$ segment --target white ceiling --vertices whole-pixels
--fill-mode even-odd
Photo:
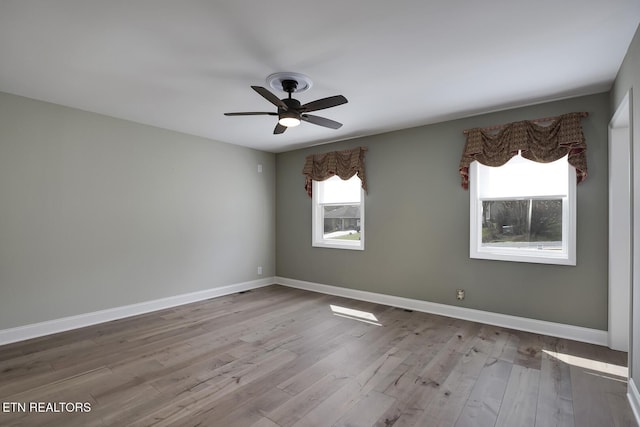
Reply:
[[[0,91],[7,92],[222,141],[268,151],[279,152],[320,143],[373,134],[544,101],[609,90],[640,20],[639,0],[430,0],[325,0],[321,1],[195,0],[1,0],[0,5]],[[224,111],[276,111],[273,106],[251,89],[250,85],[266,86],[265,77],[280,70],[306,74],[314,81],[311,90],[294,96],[303,103],[340,93],[347,97],[350,103],[314,113],[345,124],[336,131],[307,123],[274,136],[275,116],[225,117]]]

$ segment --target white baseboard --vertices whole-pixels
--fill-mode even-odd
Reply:
[[[529,332],[606,346],[608,341],[608,333],[605,331],[551,322],[502,314],[443,304],[351,289],[280,277],[275,277],[275,283],[295,288],[370,302],[439,315],[482,323]]]
[[[536,333],[606,346],[607,342],[607,332],[598,330],[490,312],[370,292],[280,277],[269,277],[263,279],[235,284],[124,306],[7,329],[0,331],[0,345],[16,342],[146,313],[150,312],[266,286],[276,283],[290,287],[413,310]]]
[[[87,313],[52,320],[8,329],[0,330],[0,345],[6,344],[79,328],[128,317],[217,297],[266,286],[275,283],[275,277],[270,277],[252,281],[239,283],[160,299]]]
[[[630,378],[628,382],[628,392],[627,396],[631,407],[635,417],[637,423],[640,425],[640,394],[638,389],[633,378]]]

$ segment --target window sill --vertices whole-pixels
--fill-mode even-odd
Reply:
[[[312,245],[313,247],[328,248],[336,249],[359,250],[364,250],[364,243],[360,241],[341,241],[343,242],[335,241],[330,241],[325,240],[321,241],[313,242]]]
[[[551,254],[540,254],[533,251],[519,251],[516,253],[509,251],[472,251],[470,254],[470,258],[475,259],[481,259],[513,262],[536,263],[541,264],[562,265],[575,266],[576,262],[575,258],[565,253],[555,255]]]

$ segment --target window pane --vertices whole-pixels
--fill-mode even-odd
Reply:
[[[320,190],[318,195],[318,203],[322,204],[335,203],[359,203],[361,195],[361,180],[356,175],[348,180],[343,180],[336,176],[334,176],[324,181],[321,181],[321,185],[318,186]]]
[[[548,163],[539,163],[525,159],[518,154],[502,166],[492,167],[479,164],[478,168],[480,186],[479,191],[479,198],[486,198],[542,197],[552,195],[568,195],[568,179],[567,157]]]
[[[364,223],[365,219],[363,193],[361,186],[361,180],[356,175],[348,180],[343,180],[338,177],[333,177],[323,181],[313,181],[312,206],[312,245],[316,247],[358,250],[364,250]]]
[[[360,240],[360,230],[361,224],[360,205],[351,204],[349,205],[337,205],[323,206],[324,230],[323,239],[340,240]]]
[[[490,247],[534,248],[548,250],[562,250],[562,199],[526,199],[524,200],[486,200],[482,202],[482,247]]]

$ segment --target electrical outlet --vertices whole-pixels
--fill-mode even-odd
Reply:
[[[257,273],[258,275],[262,275],[263,273],[263,268],[262,266],[258,266],[257,269]]]
[[[465,296],[465,290],[463,289],[457,289],[456,292],[456,299],[459,300],[464,300]]]

